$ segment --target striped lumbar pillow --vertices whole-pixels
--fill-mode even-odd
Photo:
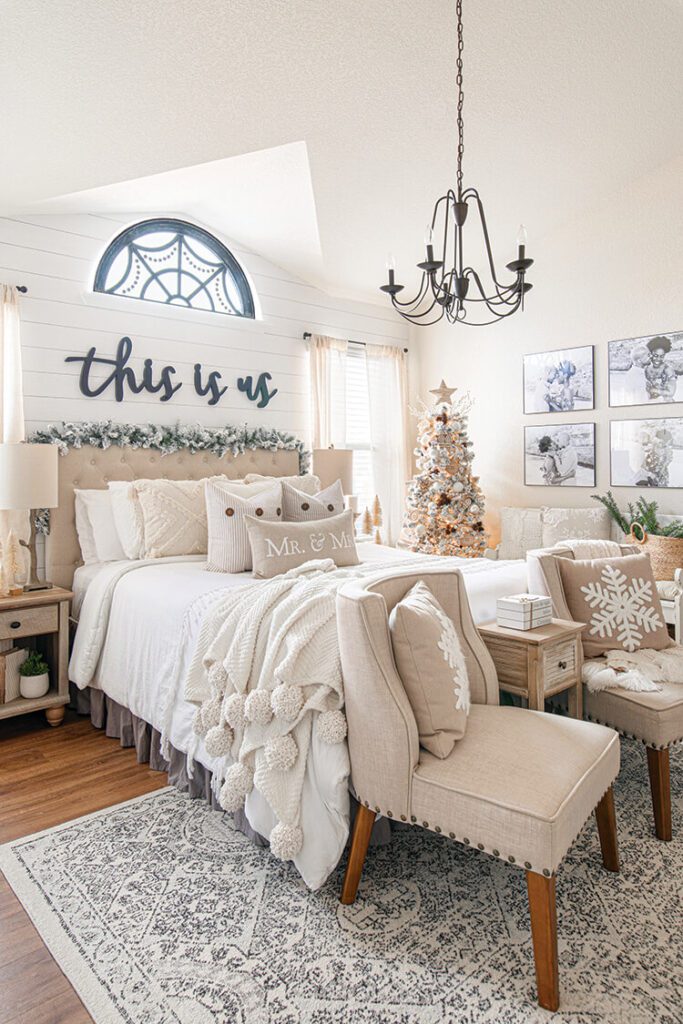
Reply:
[[[211,571],[237,573],[250,570],[252,566],[252,555],[244,516],[249,515],[267,521],[276,521],[282,519],[282,500],[281,485],[277,483],[268,486],[254,495],[243,497],[233,491],[228,483],[207,481],[205,487],[206,506],[208,529],[208,548],[207,569]]]
[[[288,483],[282,482],[282,488],[284,521],[291,522],[302,522],[328,518],[344,511],[342,485],[338,479],[331,485],[315,494],[309,494],[297,489]]]

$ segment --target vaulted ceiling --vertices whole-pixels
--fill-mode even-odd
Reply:
[[[4,0],[0,81],[3,109],[0,202],[6,215],[52,199],[44,209],[131,205],[131,194],[102,187],[135,179],[135,203],[159,194],[157,174],[209,163],[214,168],[173,179],[174,196],[190,214],[208,200],[213,226],[334,292],[376,298],[388,248],[404,266],[421,258],[421,238],[435,197],[453,182],[455,147],[455,0],[99,0],[62,0]],[[683,0],[465,0],[466,181],[477,184],[488,210],[493,240],[502,260],[511,256],[518,221],[526,222],[531,240],[560,224],[571,210],[583,209],[683,152],[683,77],[679,71],[683,40]],[[277,212],[292,194],[292,210]],[[99,190],[74,200],[72,193]]]

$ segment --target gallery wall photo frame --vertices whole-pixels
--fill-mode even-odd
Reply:
[[[609,406],[613,408],[636,406],[656,406],[683,402],[683,330],[614,340],[608,343],[608,380]]]
[[[524,482],[526,486],[596,487],[596,426],[593,421],[558,424],[524,425]]]
[[[587,345],[523,354],[523,406],[525,415],[565,413],[591,410],[595,408],[595,346]]]
[[[672,489],[683,489],[683,417],[646,417],[622,420],[611,420],[610,425],[610,482],[612,487],[646,487]]]

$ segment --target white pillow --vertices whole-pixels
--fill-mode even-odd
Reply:
[[[179,555],[205,554],[207,550],[207,523],[204,496],[204,479],[179,481],[164,479],[134,481],[133,485],[140,505],[143,520],[144,538],[143,558],[156,558]]]
[[[76,495],[84,507],[91,530],[91,535],[86,531],[86,537],[85,541],[88,555],[92,556],[91,537],[95,550],[95,558],[84,556],[84,561],[88,562],[93,561],[104,562],[122,560],[126,558],[114,520],[110,491],[106,488],[100,490],[96,489],[76,491]]]
[[[344,510],[344,498],[341,481],[338,480],[327,488],[314,494],[310,494],[298,489],[286,482],[282,482],[283,512],[285,522],[297,522],[318,520],[341,514]]]
[[[82,557],[84,563],[88,564],[98,562],[93,530],[83,495],[86,491],[75,489],[75,517],[76,529]]]
[[[244,572],[252,569],[252,554],[245,519],[247,515],[270,521],[282,520],[282,489],[279,482],[274,482],[250,497],[243,497],[235,493],[234,489],[216,480],[208,480],[205,487],[206,507],[208,526],[208,550],[207,567],[209,571],[236,573]]]
[[[536,549],[542,547],[542,535],[541,508],[525,508],[503,507],[501,511],[501,540],[498,553],[500,559],[524,559],[528,550]]]
[[[611,517],[604,507],[595,506],[588,508],[543,508],[541,512],[542,534],[541,548],[552,547],[561,542],[571,539],[609,540],[611,536]]]
[[[135,560],[143,557],[144,551],[144,523],[140,504],[133,483],[129,481],[113,481],[108,483],[114,520],[121,543],[123,549],[127,558]]]
[[[305,474],[294,476],[266,476],[254,473],[249,473],[244,478],[245,483],[249,484],[257,482],[266,483],[276,481],[282,483],[286,483],[305,493],[312,495],[319,491],[321,486],[320,479],[316,476],[312,474]]]

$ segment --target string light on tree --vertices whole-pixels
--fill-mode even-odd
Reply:
[[[472,474],[473,449],[467,433],[467,414],[471,405],[467,398],[452,401],[456,388],[449,388],[442,379],[440,386],[431,391],[437,400],[431,408],[426,407],[419,413],[417,446],[415,450],[418,471],[409,488],[405,521],[405,537],[411,550],[431,554],[482,557],[488,544],[482,521],[484,502],[477,477]]]

